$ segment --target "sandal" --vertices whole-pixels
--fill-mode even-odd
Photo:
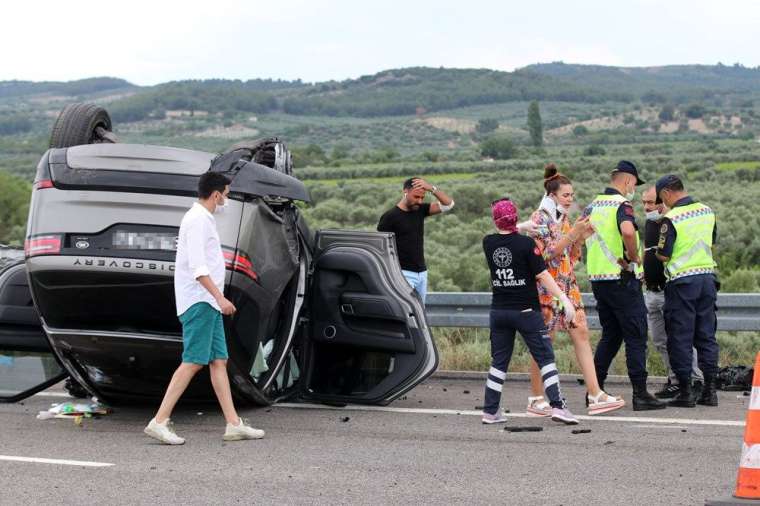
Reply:
[[[590,394],[587,394],[587,399],[588,415],[596,415],[613,411],[621,408],[625,406],[625,401],[621,398],[614,397],[601,390],[595,397]]]
[[[551,416],[552,412],[551,406],[545,400],[543,396],[528,396],[528,404],[526,410],[526,414],[530,416],[545,417]]]

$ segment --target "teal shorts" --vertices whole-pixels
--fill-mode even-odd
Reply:
[[[183,347],[182,362],[202,365],[206,365],[217,359],[228,360],[228,355],[222,317],[221,313],[209,304],[205,302],[200,302],[193,305],[178,317],[183,327]]]

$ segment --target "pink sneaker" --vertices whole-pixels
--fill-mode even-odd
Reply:
[[[481,420],[483,424],[494,424],[503,423],[507,422],[507,418],[502,414],[497,412],[496,414],[490,414],[483,412]]]
[[[567,425],[575,425],[579,424],[579,420],[565,407],[561,408],[551,408],[551,417],[553,421],[561,422]]]

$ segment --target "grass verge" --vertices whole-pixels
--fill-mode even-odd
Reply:
[[[440,355],[440,370],[457,370],[486,371],[490,365],[489,329],[457,328],[434,328],[433,333]],[[760,346],[760,334],[747,332],[718,332],[717,337],[720,348],[720,366],[733,365],[741,365],[752,366]],[[559,333],[554,342],[555,359],[560,372],[580,374],[571,340],[567,334]],[[509,368],[509,372],[529,372],[530,355],[522,339],[517,337],[511,362]],[[666,370],[661,359],[650,340],[648,347],[647,367],[650,375],[665,376]],[[610,374],[627,374],[624,349],[622,347],[613,364]],[[600,336],[599,331],[591,332],[592,349],[595,349]]]

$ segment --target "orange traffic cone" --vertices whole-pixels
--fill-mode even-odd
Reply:
[[[734,496],[738,498],[751,499],[760,499],[760,353],[758,353],[755,362],[752,389],[746,422],[742,452]]]

